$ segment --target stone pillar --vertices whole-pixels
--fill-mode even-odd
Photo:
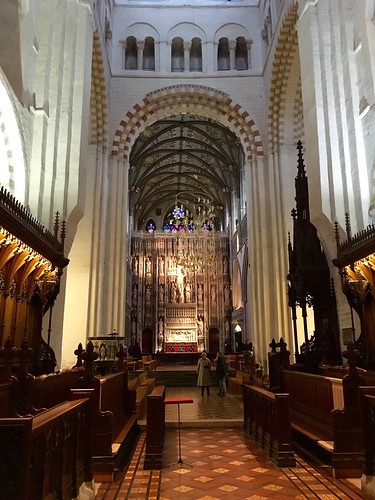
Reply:
[[[249,39],[250,40],[246,40],[247,55],[248,69],[251,69],[252,67],[252,48],[253,40]]]
[[[143,54],[145,43],[144,41],[137,41],[137,70],[142,70],[143,68]]]
[[[125,69],[125,65],[126,45],[126,40],[120,40],[119,43],[121,47],[121,69]]]
[[[230,59],[230,70],[235,70],[236,68],[235,55],[235,51],[237,43],[236,41],[229,41]]]
[[[166,41],[160,41],[159,44],[159,62],[160,66],[159,67],[161,73],[170,72],[171,70],[171,44]]]
[[[191,42],[184,42],[184,72],[189,72],[190,70],[190,56]]]

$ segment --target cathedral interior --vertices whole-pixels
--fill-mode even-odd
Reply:
[[[266,391],[269,405],[282,405],[273,394],[286,393],[290,396],[291,442],[301,445],[310,440],[330,461],[335,477],[362,478],[361,495],[375,499],[375,445],[372,441],[374,403],[371,388],[375,382],[375,224],[375,77],[375,0],[63,0],[1,0],[0,11],[0,358],[0,444],[7,450],[11,434],[9,419],[30,418],[30,426],[43,426],[43,410],[65,404],[61,414],[78,412],[73,434],[79,439],[83,415],[89,412],[86,398],[109,403],[93,419],[96,431],[106,410],[124,415],[140,412],[141,391],[134,384],[136,373],[157,367],[195,366],[205,351],[214,369],[217,352],[225,354],[230,371],[227,391],[243,397],[244,423],[252,433],[252,405],[260,409]],[[279,466],[291,452],[270,444],[269,406],[260,428],[264,429],[272,458]],[[94,440],[93,465],[101,484],[107,476],[111,460],[98,459],[103,437]],[[31,486],[27,498],[63,498],[63,491],[52,493],[53,466],[39,492]],[[45,376],[59,374],[65,377],[60,389],[36,389]],[[82,396],[67,402],[77,388],[109,396]],[[86,454],[76,462],[84,463],[85,484],[92,481]],[[125,441],[124,426],[121,443],[113,442],[115,431],[104,433],[117,451]],[[283,407],[281,421],[289,421],[289,413]],[[112,405],[124,397],[122,411]],[[44,416],[49,426],[57,415]],[[26,498],[23,492],[8,498]]]

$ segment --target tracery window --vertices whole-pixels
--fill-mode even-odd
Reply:
[[[146,232],[150,233],[151,235],[156,230],[156,226],[154,221],[151,219],[147,222],[146,227]]]
[[[168,213],[165,218],[163,228],[166,233],[186,232],[190,232],[194,230],[190,215],[188,209],[184,209],[183,205],[180,206],[176,204],[173,210]]]

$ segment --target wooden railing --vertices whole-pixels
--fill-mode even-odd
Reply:
[[[289,408],[289,394],[273,393],[265,389],[246,384],[243,386],[244,396],[244,422],[245,430],[255,439],[258,444],[274,462],[278,467],[290,467],[295,466],[295,460],[292,442],[292,435]]]
[[[32,417],[0,419],[0,449],[1,488],[0,497],[9,500],[41,500],[47,498],[76,498],[80,486],[83,482],[88,483],[92,482],[91,461],[91,428],[90,399],[84,398],[63,403]]]
[[[144,465],[144,469],[149,470],[157,470],[162,468],[162,457],[164,444],[165,430],[165,406],[164,402],[165,396],[165,385],[159,385],[154,388],[152,392],[148,397],[147,408],[146,446]]]

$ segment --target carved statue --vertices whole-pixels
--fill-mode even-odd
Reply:
[[[171,302],[176,302],[177,300],[177,286],[175,281],[173,281],[171,285]]]
[[[138,258],[137,256],[133,256],[132,264],[132,268],[133,274],[138,274]]]
[[[197,322],[198,330],[198,336],[203,336],[203,321],[201,317],[199,317]]]
[[[164,261],[163,257],[160,257],[159,260],[159,273],[160,275],[164,275]]]
[[[227,304],[229,303],[229,288],[228,284],[225,284],[224,289],[224,303]]]
[[[148,284],[146,285],[145,294],[145,300],[147,304],[148,302],[148,305],[151,301],[151,293],[150,284]]]
[[[187,282],[185,288],[185,302],[191,302],[191,286],[189,282]]]
[[[203,286],[204,285],[200,284],[198,286],[198,303],[202,303],[203,301]]]
[[[229,267],[228,258],[225,254],[223,261],[223,272],[224,274],[228,274],[229,270]]]
[[[159,321],[159,329],[158,327],[159,332],[159,336],[163,337],[164,331],[163,318],[160,318]]]
[[[149,258],[148,256],[145,262],[145,266],[146,274],[151,274],[151,262]]]
[[[211,301],[214,303],[216,303],[216,289],[215,285],[212,285],[211,288]]]
[[[133,283],[132,298],[133,303],[136,304],[137,302],[137,294],[138,296],[137,284],[135,283]]]
[[[160,284],[159,287],[159,301],[161,304],[164,303],[164,288],[163,284]]]

